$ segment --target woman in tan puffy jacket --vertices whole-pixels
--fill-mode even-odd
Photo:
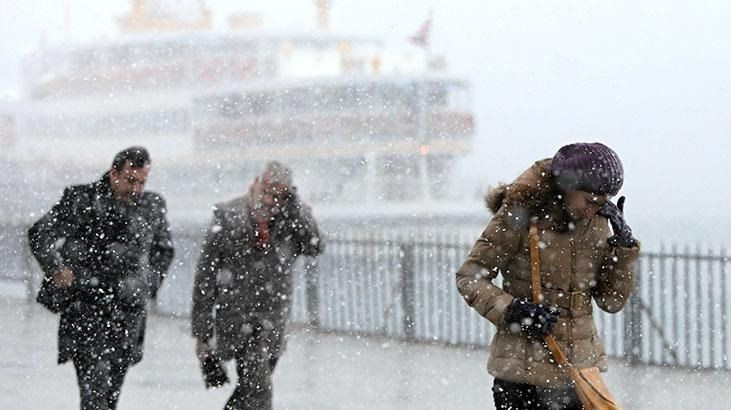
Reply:
[[[495,213],[456,275],[457,287],[467,303],[498,328],[490,348],[488,371],[495,378],[493,392],[497,409],[581,408],[569,377],[555,362],[543,342],[543,336],[553,335],[574,366],[581,368],[596,366],[606,371],[606,356],[592,316],[592,299],[601,310],[614,313],[621,310],[632,292],[634,270],[640,247],[622,216],[623,196],[616,205],[609,199],[617,194],[623,184],[623,167],[616,153],[601,143],[578,143],[562,147],[554,157],[538,161],[510,184],[498,187],[488,194],[488,207]],[[531,296],[531,265],[529,243],[529,226],[537,225],[539,237],[541,282],[544,299],[542,304],[533,303]],[[499,273],[503,276],[502,289],[492,282]]]

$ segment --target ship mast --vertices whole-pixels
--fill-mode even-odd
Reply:
[[[326,30],[329,28],[330,18],[329,20],[330,9],[332,4],[331,0],[315,0],[316,5],[317,9],[317,28],[322,30]]]

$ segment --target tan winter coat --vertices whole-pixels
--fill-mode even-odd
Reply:
[[[606,240],[611,234],[607,219],[600,216],[571,225],[564,216],[558,191],[550,174],[551,158],[537,162],[509,185],[500,187],[488,196],[488,205],[495,213],[456,275],[458,289],[468,304],[498,328],[491,344],[487,370],[495,377],[509,381],[547,387],[564,387],[570,383],[568,376],[557,367],[542,341],[529,339],[521,333],[513,333],[502,323],[506,309],[514,297],[531,300],[529,238],[529,227],[531,218],[537,221],[540,239],[541,281],[546,304],[560,307],[560,318],[552,333],[573,364],[579,368],[595,366],[606,371],[606,356],[592,316],[592,298],[602,310],[615,314],[622,309],[633,289],[634,269],[640,248],[617,248],[609,246]],[[500,272],[503,277],[502,289],[492,282]]]

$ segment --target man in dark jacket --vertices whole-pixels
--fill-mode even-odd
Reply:
[[[60,313],[59,340],[59,364],[71,360],[75,366],[79,385],[82,409],[115,409],[127,368],[141,360],[148,298],[154,299],[173,257],[173,249],[166,214],[165,202],[160,195],[143,191],[150,169],[149,153],[143,147],[132,147],[117,153],[110,170],[95,183],[68,187],[59,202],[29,229],[30,248],[45,274],[37,300],[53,311]]]
[[[310,209],[298,199],[292,183],[290,170],[274,160],[267,164],[262,175],[255,179],[247,195],[216,206],[212,223],[207,233],[197,268],[193,294],[192,329],[197,342],[197,353],[201,361],[207,387],[222,385],[227,380],[219,360],[236,359],[238,379],[236,389],[226,405],[226,409],[267,409],[272,407],[271,375],[283,350],[285,329],[292,302],[292,266],[299,255],[315,256],[322,251],[323,245]]]

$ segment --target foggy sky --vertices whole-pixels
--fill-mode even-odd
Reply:
[[[470,179],[489,182],[508,181],[536,160],[553,154],[563,144],[576,141],[601,141],[613,147],[624,161],[626,176],[627,213],[636,218],[702,218],[710,229],[714,219],[727,223],[731,191],[726,189],[731,142],[725,137],[731,121],[731,44],[731,4],[723,2],[623,1],[468,1],[370,0],[334,0],[331,17],[333,31],[387,39],[389,46],[408,47],[404,38],[416,30],[432,8],[434,12],[433,53],[446,55],[451,72],[465,77],[472,82],[474,107],[478,127],[473,153],[461,164],[460,173]],[[0,17],[0,96],[20,93],[19,57],[37,47],[44,30],[49,44],[86,42],[117,35],[113,18],[129,9],[126,0],[71,0],[67,19],[62,0],[3,0],[3,13]],[[219,23],[226,12],[260,10],[266,28],[289,30],[313,28],[315,19],[314,0],[284,1],[207,1]]]

